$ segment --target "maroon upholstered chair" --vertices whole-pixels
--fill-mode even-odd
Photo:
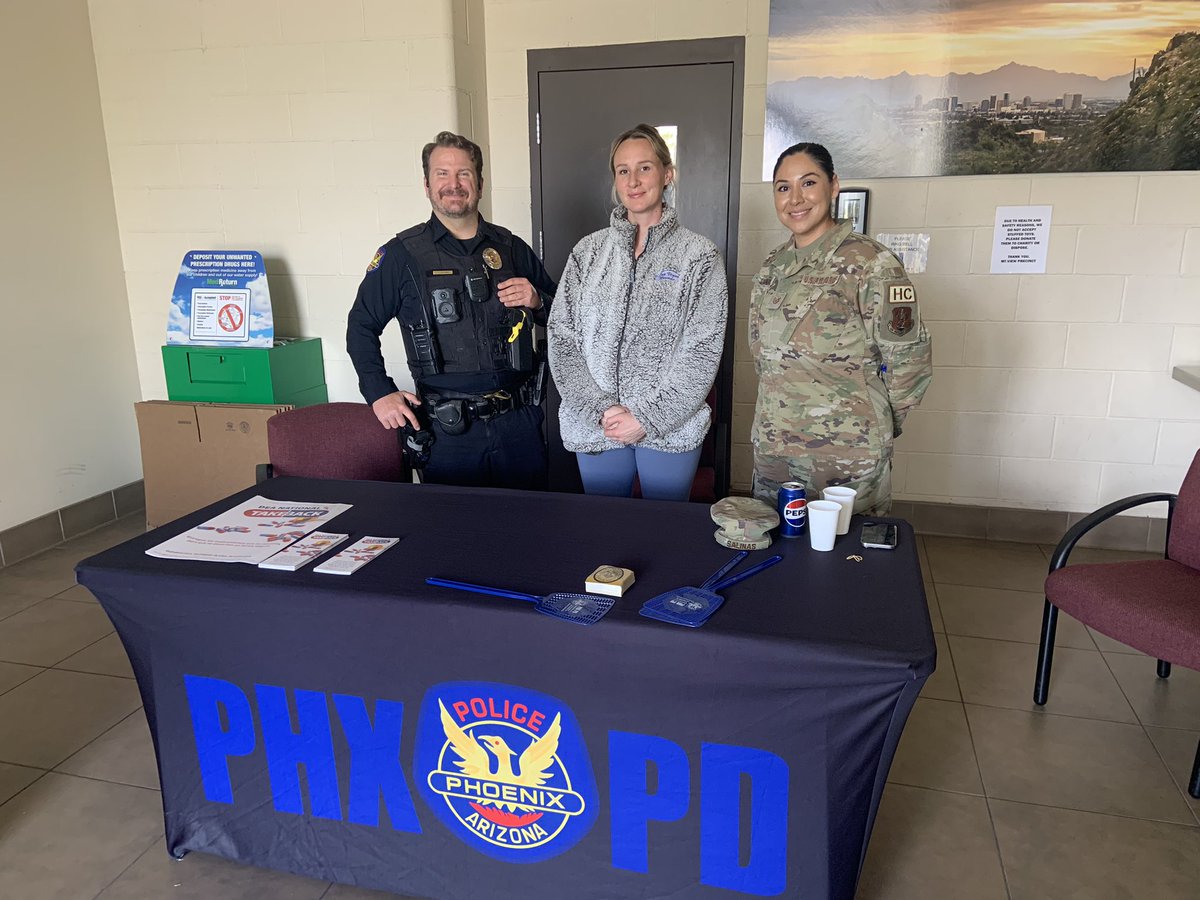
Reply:
[[[1082,519],[1067,532],[1054,550],[1045,587],[1046,600],[1035,682],[1034,703],[1044,705],[1048,694],[1057,618],[1060,609],[1099,632],[1157,658],[1159,678],[1168,678],[1172,663],[1200,671],[1200,453],[1196,454],[1179,493],[1146,493],[1116,501]],[[1117,563],[1066,565],[1071,550],[1086,532],[1117,513],[1143,504],[1161,501],[1168,503],[1166,557]],[[1192,796],[1200,799],[1200,746],[1187,789]]]
[[[402,432],[382,426],[369,406],[362,403],[334,402],[303,407],[279,413],[268,420],[267,437],[270,465],[266,475],[355,480],[411,481],[411,471],[404,461],[400,441]]]

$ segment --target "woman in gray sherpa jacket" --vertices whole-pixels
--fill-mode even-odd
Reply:
[[[687,500],[711,414],[705,401],[718,369],[726,327],[727,289],[723,260],[713,242],[682,227],[662,199],[675,174],[668,147],[654,127],[642,124],[615,139],[610,155],[616,206],[609,227],[586,237],[575,246],[562,275],[548,322],[550,367],[562,398],[559,414],[564,447],[576,453],[586,493],[630,497],[636,473],[644,498]]]

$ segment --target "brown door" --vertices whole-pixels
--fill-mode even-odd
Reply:
[[[606,226],[612,206],[608,153],[613,136],[641,122],[665,129],[669,142],[673,133],[679,178],[674,201],[682,225],[713,240],[725,259],[731,310],[722,362],[715,387],[714,427],[711,438],[717,497],[728,492],[733,359],[733,303],[736,267],[744,68],[744,37],[689,41],[528,51],[531,136],[531,179],[535,246],[552,276],[559,277],[572,248],[585,235]],[[581,490],[575,460],[560,444],[557,416],[558,395],[551,385],[547,423],[550,453],[550,485],[552,490]]]

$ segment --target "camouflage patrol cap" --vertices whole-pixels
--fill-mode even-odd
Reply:
[[[711,506],[711,517],[720,527],[715,536],[717,542],[732,549],[745,550],[764,549],[770,545],[771,539],[767,532],[779,524],[779,517],[776,511],[763,501],[749,497],[729,497],[719,501]]]

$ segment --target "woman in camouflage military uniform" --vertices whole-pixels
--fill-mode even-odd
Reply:
[[[769,254],[754,281],[748,334],[760,382],[753,429],[755,496],[773,504],[782,482],[802,481],[812,498],[828,485],[845,485],[858,490],[854,511],[882,515],[890,508],[890,472],[894,441],[909,410],[918,404],[932,377],[931,340],[919,316],[915,292],[898,259],[888,249],[833,218],[832,211],[840,186],[828,151],[820,144],[800,143],[789,148],[778,158],[772,178],[776,213],[793,237]]]

